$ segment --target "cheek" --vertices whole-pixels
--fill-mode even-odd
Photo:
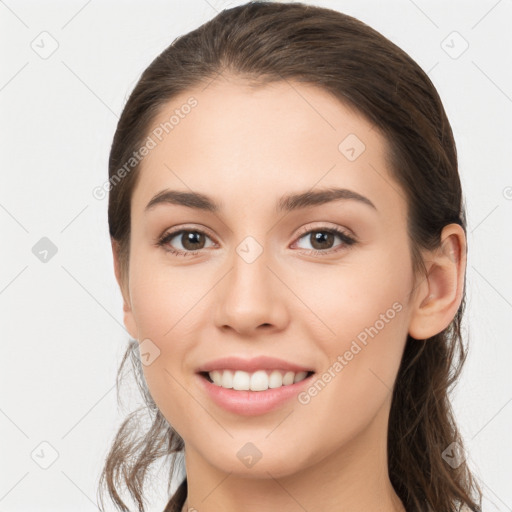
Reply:
[[[194,315],[190,314],[191,307],[176,288],[178,282],[168,283],[162,279],[154,279],[146,273],[144,280],[142,274],[133,281],[132,294],[133,313],[142,342],[139,348],[145,380],[149,391],[158,408],[166,419],[178,432],[187,431],[187,419],[190,413],[190,395],[187,391],[189,384],[183,378],[183,362],[186,361],[189,337],[184,331]],[[145,342],[151,354],[157,354],[149,364],[144,364]]]
[[[321,338],[331,345],[334,340],[347,341],[358,337],[364,341],[366,331],[374,326],[380,331],[399,331],[405,327],[404,317],[409,294],[412,284],[412,271],[406,255],[388,254],[383,252],[371,254],[371,261],[358,261],[353,264],[341,265],[337,268],[331,266],[312,272],[300,272],[301,278],[295,281],[294,290],[309,308],[308,320],[312,320],[316,333],[311,339],[318,339],[318,335],[323,332]]]
[[[175,332],[181,327],[180,318],[185,318],[186,301],[181,300],[182,296],[180,292],[181,283],[175,279],[171,281],[159,267],[143,252],[135,251],[131,253],[129,287],[133,318],[139,335],[139,346],[144,374],[151,393],[158,405],[162,405],[158,399],[164,389],[167,394],[171,389],[175,391],[180,387],[173,378],[184,355],[184,347],[175,341],[180,338],[175,336]],[[144,353],[148,353],[149,357],[145,357]]]
[[[204,282],[198,277],[194,278],[192,267],[177,268],[173,269],[166,265],[160,254],[141,251],[133,253],[131,257],[130,292],[133,315],[141,337],[150,338],[163,350],[171,339],[176,338],[175,333],[182,330],[190,322],[197,310],[201,308],[200,299],[204,292]]]
[[[372,255],[372,264],[339,268],[335,273],[332,268],[323,274],[316,274],[303,284],[299,292],[313,313],[303,319],[301,326],[309,339],[315,340],[325,357],[323,367],[324,377],[319,376],[330,390],[325,394],[331,396],[322,403],[334,403],[358,410],[364,414],[381,405],[387,394],[391,391],[400,363],[407,336],[408,316],[407,300],[412,282],[412,271],[408,274],[410,267],[407,254]]]

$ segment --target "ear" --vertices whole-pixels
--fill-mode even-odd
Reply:
[[[418,286],[412,308],[409,327],[410,336],[419,340],[427,339],[439,333],[449,325],[455,316],[462,300],[466,267],[466,238],[463,228],[457,224],[450,224],[445,226],[441,234],[441,247],[435,251],[429,252],[425,259],[428,274]]]
[[[134,339],[138,340],[138,332],[132,310],[127,277],[125,279],[121,270],[120,253],[120,248],[119,244],[116,240],[111,239],[115,276],[122,295],[123,301],[124,324],[130,336]]]

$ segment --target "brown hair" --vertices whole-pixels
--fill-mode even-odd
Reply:
[[[109,163],[110,180],[144,142],[157,113],[175,96],[225,73],[249,80],[254,85],[290,80],[317,85],[363,115],[381,131],[388,143],[393,175],[406,196],[413,269],[424,276],[426,271],[420,251],[440,249],[440,234],[445,225],[457,222],[466,232],[466,221],[453,134],[437,91],[427,75],[407,54],[375,30],[358,20],[334,10],[297,3],[250,2],[224,11],[202,26],[178,38],[156,58],[144,72],[128,100],[119,121],[111,149]],[[475,511],[480,511],[482,492],[464,461],[454,469],[443,459],[442,452],[454,442],[463,452],[463,443],[455,422],[449,398],[449,390],[459,377],[467,354],[460,331],[465,302],[465,281],[463,297],[456,315],[446,329],[426,341],[408,337],[393,391],[388,433],[388,466],[391,483],[408,511],[456,512],[464,505]],[[135,343],[130,342],[117,376],[129,358],[152,420],[151,428],[142,433],[136,411],[121,425],[107,458],[100,480],[100,489],[105,484],[111,498],[119,510],[128,510],[119,493],[122,483],[143,512],[143,490],[148,467],[161,456],[173,456],[169,476],[169,491],[176,457],[183,448],[183,441],[167,422],[156,406],[146,387]],[[117,245],[123,285],[127,285],[130,231],[130,203],[138,174],[138,165],[110,189],[108,217],[111,238]],[[166,510],[178,510],[186,488],[186,480],[171,500]]]

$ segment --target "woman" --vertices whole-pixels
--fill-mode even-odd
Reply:
[[[106,461],[101,480],[119,510],[128,510],[119,492],[123,483],[142,512],[144,479],[150,464],[162,456],[170,456],[169,491],[176,456],[184,454],[186,477],[164,510],[169,511],[325,511],[451,511],[480,509],[481,493],[464,460],[463,444],[452,414],[448,391],[459,375],[466,355],[459,330],[465,303],[466,223],[454,138],[440,99],[428,77],[408,55],[363,22],[332,10],[295,3],[252,2],[224,11],[194,31],[177,39],[146,69],[127,102],[115,132],[109,163],[109,222],[116,276],[123,295],[125,324],[132,338],[121,367],[130,356],[153,421],[150,430],[142,432],[135,413],[121,426]]]

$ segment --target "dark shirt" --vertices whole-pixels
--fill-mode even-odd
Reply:
[[[181,512],[186,500],[187,494],[187,479],[185,478],[183,482],[179,486],[170,500],[167,504],[163,512]]]

